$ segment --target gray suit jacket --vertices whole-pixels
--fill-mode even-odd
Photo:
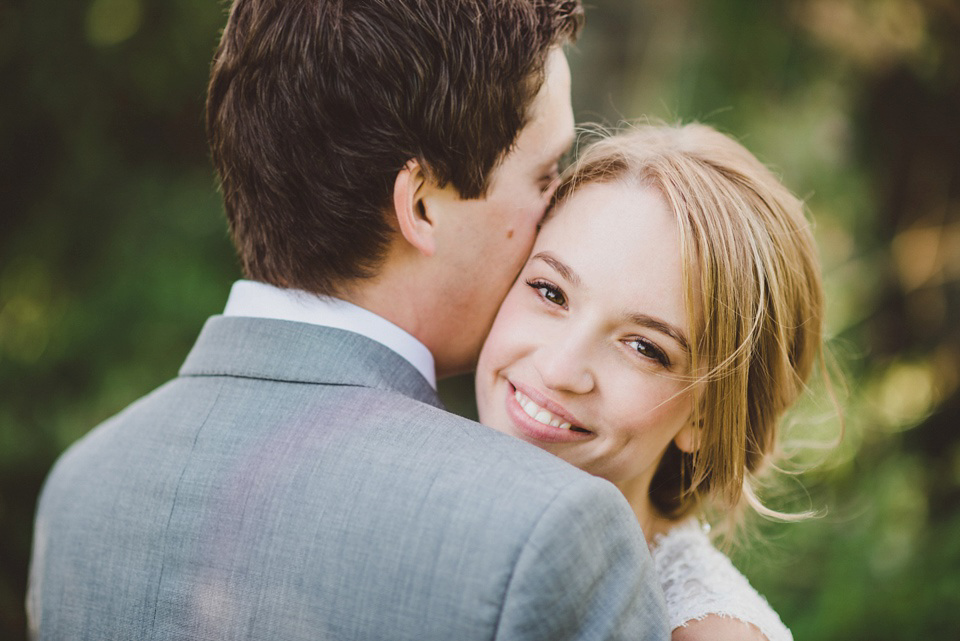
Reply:
[[[662,600],[639,527],[616,489],[527,444],[443,411],[432,388],[408,362],[378,343],[350,332],[291,322],[245,318],[211,317],[177,378],[137,402],[84,437],[60,458],[47,480],[38,509],[28,600],[32,634],[38,639],[103,640],[232,639],[459,640],[484,639],[667,639]]]

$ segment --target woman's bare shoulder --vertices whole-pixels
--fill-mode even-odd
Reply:
[[[685,626],[674,629],[672,633],[672,641],[768,641],[767,637],[755,626],[735,618],[713,615],[709,615],[703,619],[688,622]]]

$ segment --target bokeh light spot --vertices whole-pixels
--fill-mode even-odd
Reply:
[[[94,0],[88,9],[86,21],[87,35],[89,41],[93,44],[99,46],[109,46],[118,44],[132,37],[139,29],[142,23],[142,9],[141,0]]]
[[[934,404],[937,400],[937,394],[935,374],[929,363],[916,363],[898,362],[890,366],[882,375],[872,391],[874,406],[887,428],[895,430],[908,429],[917,424],[931,412]]]

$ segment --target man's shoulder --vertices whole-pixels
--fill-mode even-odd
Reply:
[[[416,612],[451,612],[478,629],[494,626],[507,602],[522,601],[547,586],[567,586],[590,561],[607,576],[622,566],[634,573],[640,533],[617,489],[530,445],[395,391],[351,386],[289,384],[228,377],[201,377],[171,382],[102,425],[65,455],[48,481],[38,514],[38,549],[46,550],[33,574],[61,577],[61,569],[95,549],[110,559],[123,550],[125,565],[97,563],[97,577],[84,577],[91,586],[115,585],[126,579],[129,564],[145,577],[155,577],[166,567],[180,568],[178,576],[167,572],[168,582],[187,587],[205,585],[204,568],[241,567],[256,571],[230,572],[234,595],[270,584],[292,585],[284,603],[323,622],[333,613],[366,613],[371,599],[398,609],[413,597]],[[562,550],[569,567],[541,555]],[[95,601],[97,593],[80,585],[70,587]],[[290,387],[278,396],[270,385]],[[623,579],[621,585],[635,586],[636,578]],[[334,595],[329,602],[315,596]]]
[[[583,527],[595,537],[605,536],[602,524],[614,529],[629,527],[629,532],[642,538],[631,511],[622,495],[611,483],[582,471],[548,452],[471,420],[409,398],[393,398],[389,395],[354,391],[358,398],[369,397],[364,404],[367,419],[379,423],[381,429],[375,437],[380,447],[364,452],[369,459],[379,458],[390,473],[384,477],[395,505],[412,507],[409,496],[417,497],[412,502],[429,501],[431,517],[441,529],[450,528],[476,545],[502,546],[509,539],[513,545],[522,545],[544,527]],[[357,435],[370,447],[365,435],[370,425],[357,424]]]
[[[346,461],[358,471],[402,485],[443,484],[466,493],[496,496],[509,501],[544,502],[569,486],[585,486],[601,492],[608,485],[539,448],[395,390],[356,386],[289,384],[229,377],[180,377],[158,388],[95,428],[65,453],[58,468],[100,469],[104,461],[141,470],[145,464],[184,465],[193,458],[202,457],[211,465],[234,465],[227,453],[246,443],[251,449],[268,446],[268,451],[258,451],[258,458],[270,457],[277,466],[294,468],[306,461]],[[320,466],[317,473],[299,480],[320,485],[328,481]]]
[[[214,480],[229,477],[255,483],[266,504],[302,501],[303,496],[317,497],[317,509],[389,515],[389,519],[443,522],[469,536],[476,525],[494,520],[508,526],[513,535],[522,537],[548,509],[565,510],[565,505],[610,505],[624,501],[614,487],[529,444],[393,390],[351,386],[268,383],[237,378],[201,377],[175,380],[139,400],[92,431],[65,453],[49,478],[46,494],[72,502],[88,502],[111,493],[124,495],[134,490],[173,502],[182,486],[191,486],[201,493]],[[291,388],[279,394],[265,388],[278,385]],[[96,495],[82,488],[100,487]],[[429,505],[429,513],[422,512],[421,505]]]
[[[378,421],[391,430],[402,440],[407,433],[423,456],[438,457],[438,464],[446,468],[461,470],[465,476],[471,468],[483,469],[487,475],[533,479],[533,484],[539,491],[552,492],[571,483],[585,483],[595,485],[598,480],[555,456],[530,444],[448,411],[395,393],[385,394],[372,390],[356,391],[357,398],[367,398],[363,402],[369,413],[369,420]]]

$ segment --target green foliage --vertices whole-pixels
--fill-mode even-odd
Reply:
[[[588,26],[571,57],[577,118],[614,123],[623,118],[700,119],[731,133],[782,174],[786,183],[805,198],[816,221],[827,281],[831,348],[841,364],[849,391],[842,398],[846,423],[843,443],[798,479],[810,493],[785,506],[824,508],[827,516],[795,525],[762,524],[756,542],[740,549],[735,558],[801,639],[951,639],[960,627],[960,546],[960,395],[960,155],[960,12],[947,2],[908,0],[702,0],[595,0],[588,9]],[[0,459],[0,638],[23,637],[23,600],[34,506],[43,477],[58,454],[96,424],[175,374],[205,318],[221,310],[230,282],[238,275],[205,147],[201,112],[209,62],[225,17],[225,4],[179,0],[12,0],[0,6],[0,149]],[[815,393],[791,419],[790,437],[830,441],[839,431],[831,404]],[[456,408],[470,413],[468,380],[445,387]]]
[[[0,5],[0,71],[5,89],[0,105],[0,212],[0,532],[0,638],[23,637],[23,598],[34,505],[43,478],[56,456],[93,426],[176,373],[204,319],[219,309],[236,272],[213,176],[206,158],[202,114],[206,74],[224,12],[214,3],[126,0],[71,3],[38,0]]]

